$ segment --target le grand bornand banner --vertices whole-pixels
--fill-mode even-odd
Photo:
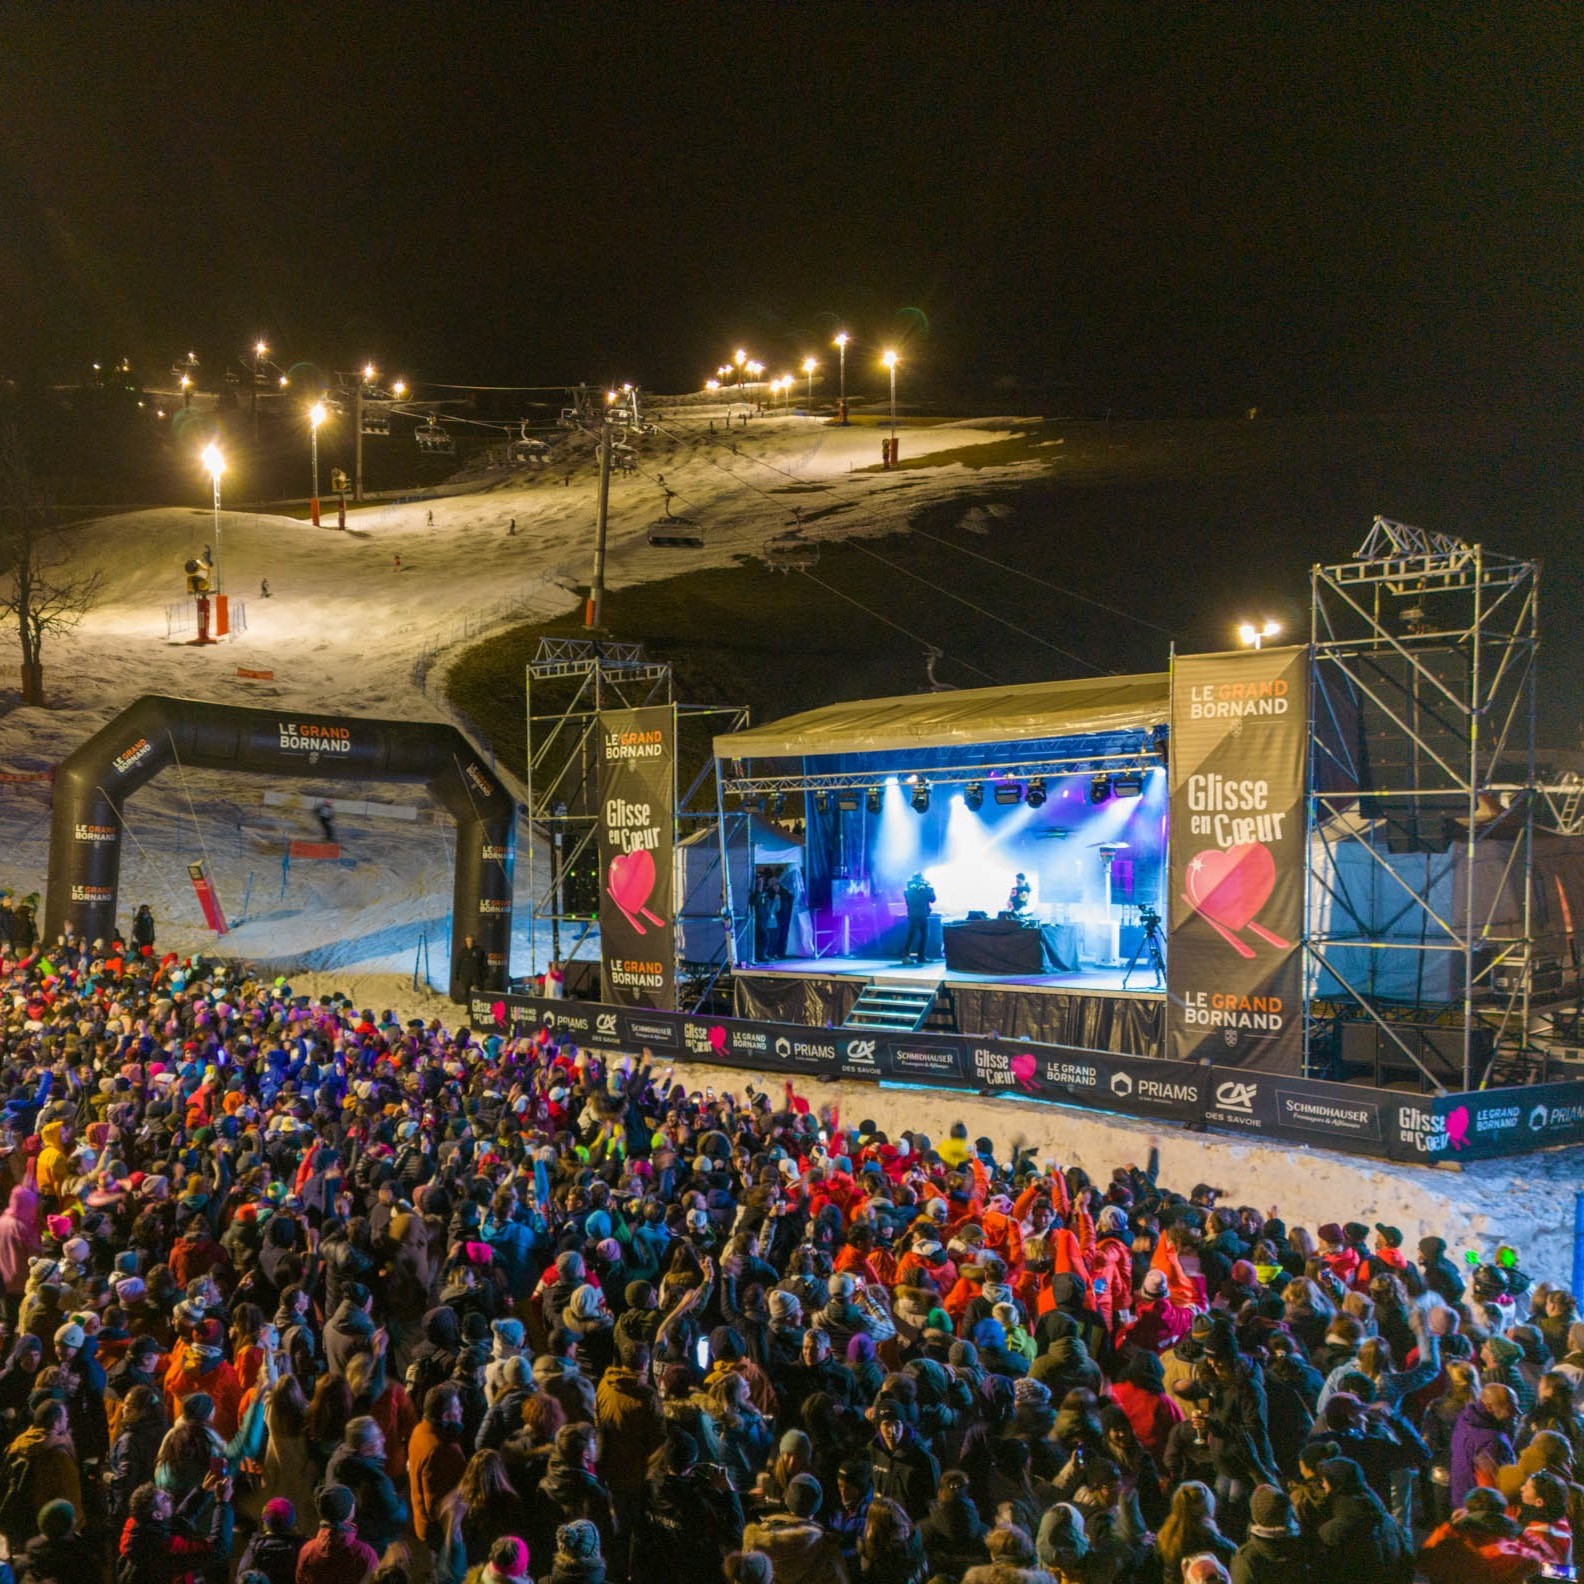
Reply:
[[[603,711],[600,717],[600,756],[598,842],[600,873],[600,922],[603,977],[607,996],[618,1006],[670,1009],[676,1006],[675,973],[673,855],[675,784],[675,711],[670,705]]]
[[[1177,658],[1173,665],[1170,722],[1170,869],[1167,1056],[1296,1074],[1302,1067],[1302,964],[1308,668],[1303,647]]]

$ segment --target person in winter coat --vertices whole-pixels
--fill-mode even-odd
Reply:
[[[896,1503],[879,1498],[870,1505],[858,1550],[859,1574],[865,1584],[921,1584],[928,1574],[925,1552],[917,1527]]]
[[[1477,1472],[1482,1460],[1489,1460],[1495,1467],[1517,1462],[1511,1439],[1518,1421],[1516,1398],[1510,1388],[1495,1385],[1482,1388],[1479,1396],[1464,1409],[1453,1428],[1448,1490],[1448,1500],[1454,1509],[1462,1506],[1466,1495],[1478,1483]]]
[[[1060,1402],[1071,1390],[1082,1388],[1097,1393],[1103,1389],[1102,1372],[1090,1357],[1081,1337],[1075,1333],[1055,1336],[1043,1353],[1034,1360],[1028,1372],[1031,1378],[1045,1385],[1054,1401]]]
[[[1462,1302],[1467,1287],[1455,1264],[1446,1255],[1446,1240],[1437,1236],[1425,1236],[1418,1243],[1418,1263],[1423,1272],[1425,1286],[1443,1298],[1447,1304],[1455,1308]]]
[[[1229,1569],[1233,1584],[1315,1584],[1311,1566],[1312,1544],[1299,1533],[1290,1499],[1278,1487],[1262,1484],[1253,1493],[1250,1506],[1251,1516],[1246,1539],[1233,1558]]]
[[[271,1584],[295,1584],[298,1560],[305,1542],[302,1536],[295,1533],[296,1515],[292,1502],[277,1496],[264,1504],[261,1525],[249,1540],[238,1563],[237,1576],[239,1580],[251,1572],[261,1573]]]
[[[1377,1496],[1368,1488],[1359,1465],[1348,1458],[1326,1459],[1318,1469],[1328,1501],[1329,1516],[1320,1524],[1315,1537],[1319,1546],[1318,1565],[1327,1584],[1406,1584],[1412,1573],[1412,1558],[1397,1526]]]
[[[462,1445],[463,1401],[455,1385],[443,1384],[431,1388],[425,1398],[422,1417],[408,1444],[408,1468],[414,1529],[420,1541],[435,1549],[443,1537],[439,1505],[461,1480],[468,1459]]]
[[[1167,1441],[1174,1426],[1184,1420],[1186,1414],[1178,1402],[1166,1393],[1163,1367],[1157,1353],[1139,1350],[1129,1355],[1111,1390],[1111,1396],[1126,1415],[1140,1443],[1159,1464],[1164,1460]]]
[[[723,1469],[707,1469],[698,1465],[696,1443],[688,1433],[673,1430],[653,1460],[639,1538],[648,1584],[698,1584],[719,1574],[724,1553],[735,1548],[744,1526],[741,1505]]]
[[[368,1416],[357,1416],[346,1424],[344,1441],[330,1459],[326,1471],[326,1483],[347,1489],[354,1499],[358,1535],[380,1553],[402,1533],[409,1516],[408,1508],[386,1471],[386,1454],[383,1435],[377,1423]]]
[[[610,1493],[595,1472],[597,1435],[592,1424],[580,1423],[565,1425],[556,1432],[554,1445],[544,1473],[534,1491],[528,1515],[528,1533],[531,1549],[547,1550],[560,1526],[577,1519],[594,1522],[600,1534],[602,1555],[610,1552],[614,1542],[614,1516]]]
[[[985,1541],[990,1529],[981,1518],[971,1494],[971,1481],[963,1471],[955,1469],[946,1472],[939,1483],[936,1498],[918,1529],[924,1544],[931,1575],[958,1576],[967,1569],[988,1560]]]
[[[304,1544],[298,1558],[296,1584],[365,1584],[379,1565],[380,1554],[359,1538],[354,1520],[355,1502],[352,1492],[340,1485],[328,1484],[319,1491],[316,1501],[319,1526],[316,1534]]]
[[[928,1513],[940,1480],[939,1466],[927,1446],[917,1439],[894,1400],[883,1397],[873,1410],[877,1438],[872,1451],[876,1494],[899,1503],[911,1518],[921,1519]]]
[[[20,1557],[14,1559],[18,1584],[81,1584],[103,1576],[104,1562],[101,1546],[96,1538],[84,1533],[75,1510],[66,1501],[54,1501],[41,1508],[37,1516],[38,1533],[31,1539]]]
[[[25,1493],[25,1512],[19,1517],[8,1513],[1,1513],[13,1554],[19,1551],[30,1534],[30,1516],[50,1501],[65,1500],[78,1512],[84,1511],[78,1461],[71,1439],[66,1404],[48,1398],[34,1411],[31,1424],[8,1445],[0,1475],[0,1487],[9,1490],[15,1482]],[[14,1466],[23,1463],[27,1465],[25,1474]]]
[[[814,1518],[824,1500],[821,1487],[812,1474],[795,1475],[785,1491],[786,1512],[773,1512],[746,1527],[742,1537],[743,1547],[763,1551],[770,1559],[777,1584],[847,1584],[848,1576],[839,1542]]]
[[[206,1528],[201,1534],[187,1522],[186,1512],[202,1507],[202,1497],[195,1490],[179,1510],[174,1507],[170,1494],[151,1482],[139,1487],[131,1497],[128,1516],[118,1543],[115,1571],[116,1584],[200,1584],[206,1572],[229,1559],[233,1536],[232,1487],[229,1476],[210,1474],[204,1482],[203,1493],[210,1498]]]
[[[40,1226],[39,1195],[34,1182],[33,1162],[29,1162],[28,1176],[23,1183],[12,1187],[4,1214],[0,1212],[0,1282],[3,1282],[7,1319],[14,1324],[26,1289],[30,1261],[42,1253]]]
[[[495,1541],[486,1558],[466,1574],[466,1584],[534,1584],[529,1573],[529,1548],[521,1539],[510,1535],[503,1535]]]
[[[108,1461],[107,1501],[111,1517],[125,1519],[132,1494],[140,1486],[154,1479],[159,1451],[168,1427],[159,1395],[151,1386],[134,1386],[121,1405],[118,1433],[111,1448]]]
[[[962,1584],[1057,1584],[1052,1574],[1036,1565],[1034,1545],[1025,1531],[1013,1525],[1001,1525],[992,1530],[987,1538],[986,1545],[991,1561],[972,1568],[963,1575]]]
[[[376,1328],[371,1315],[372,1297],[368,1289],[360,1282],[347,1283],[343,1298],[325,1325],[322,1342],[327,1365],[332,1373],[344,1375],[353,1355],[373,1351]]]

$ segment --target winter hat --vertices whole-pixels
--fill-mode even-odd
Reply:
[[[76,1520],[76,1510],[71,1502],[64,1499],[55,1499],[44,1504],[37,1511],[36,1520],[38,1529],[46,1538],[54,1540],[64,1539],[70,1532]]]
[[[601,1292],[592,1285],[585,1284],[578,1287],[572,1294],[569,1310],[572,1315],[581,1320],[593,1320],[599,1317],[601,1306]]]
[[[746,1550],[736,1554],[734,1565],[735,1584],[773,1584],[773,1569],[771,1559],[766,1553],[756,1550]]]
[[[113,1280],[112,1284],[119,1302],[123,1304],[130,1304],[140,1302],[146,1295],[146,1285],[140,1277],[133,1275],[121,1275]]]
[[[498,1575],[510,1578],[527,1575],[529,1563],[529,1553],[527,1545],[520,1539],[513,1536],[504,1536],[496,1541],[489,1554],[490,1569]]]
[[[581,1254],[574,1250],[569,1250],[558,1255],[555,1263],[558,1276],[564,1280],[581,1282],[585,1275],[585,1266]]]
[[[1102,1234],[1121,1233],[1125,1232],[1127,1227],[1127,1213],[1120,1205],[1106,1205],[1100,1212],[1096,1223],[1098,1232]]]
[[[276,1532],[284,1532],[290,1530],[296,1522],[295,1505],[288,1499],[281,1497],[275,1497],[266,1502],[262,1511],[263,1522],[266,1529]]]
[[[82,1326],[74,1322],[69,1322],[59,1327],[54,1335],[54,1342],[57,1350],[63,1347],[79,1349],[84,1345],[85,1334]]]
[[[534,1385],[531,1362],[521,1355],[513,1355],[504,1361],[501,1376],[508,1389],[532,1389]]]
[[[1167,1297],[1169,1286],[1165,1273],[1158,1269],[1151,1269],[1146,1274],[1140,1286],[1140,1293],[1147,1298],[1159,1299]]]
[[[79,1236],[68,1240],[62,1247],[62,1254],[69,1261],[79,1266],[86,1266],[91,1258],[90,1246],[86,1239]]]
[[[1033,1404],[1043,1407],[1051,1403],[1051,1393],[1048,1387],[1041,1381],[1026,1376],[1014,1381],[1014,1402],[1020,1405]]]
[[[1517,1363],[1522,1357],[1522,1348],[1507,1338],[1493,1335],[1485,1343],[1486,1348],[1494,1359],[1498,1368],[1505,1369]]]
[[[624,1293],[625,1304],[630,1308],[641,1310],[648,1310],[656,1307],[656,1296],[653,1284],[647,1281],[639,1280],[627,1284]],[[772,1293],[771,1314],[775,1313]]]
[[[795,1325],[801,1317],[801,1309],[798,1298],[792,1293],[775,1288],[768,1295],[768,1308],[772,1320],[787,1324]]]
[[[837,1300],[847,1300],[851,1298],[855,1289],[854,1279],[848,1272],[837,1272],[828,1279],[827,1288],[831,1298]]]
[[[1342,1226],[1336,1223],[1325,1223],[1318,1228],[1317,1236],[1322,1243],[1333,1245],[1341,1245],[1345,1241]]]
[[[592,1561],[600,1556],[599,1532],[593,1522],[585,1519],[579,1519],[560,1526],[556,1532],[557,1558],[571,1562]]]
[[[1295,1526],[1291,1502],[1287,1495],[1277,1487],[1267,1484],[1261,1484],[1256,1488],[1251,1499],[1251,1520],[1256,1529],[1268,1531],[1292,1532]]]
[[[503,1352],[520,1350],[524,1344],[525,1330],[522,1320],[514,1318],[507,1318],[494,1321],[491,1328],[494,1336],[497,1349]]]
[[[197,1423],[208,1422],[214,1411],[214,1400],[210,1394],[201,1391],[192,1393],[183,1400],[181,1407],[181,1414],[184,1419]]]
[[[323,1487],[317,1492],[316,1505],[319,1518],[328,1524],[341,1525],[350,1521],[355,1509],[355,1500],[352,1492],[343,1485],[330,1484]]]
[[[811,1518],[818,1510],[824,1496],[819,1482],[811,1473],[799,1473],[788,1484],[784,1498],[788,1510],[794,1517]]]

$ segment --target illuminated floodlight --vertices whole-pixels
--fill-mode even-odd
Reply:
[[[1237,630],[1240,642],[1246,647],[1260,649],[1265,641],[1279,636],[1281,632],[1281,625],[1273,619],[1266,619],[1258,624],[1247,622],[1240,623]]]

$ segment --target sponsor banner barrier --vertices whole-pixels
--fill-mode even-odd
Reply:
[[[1306,875],[1305,778],[1308,749],[1308,649],[1293,647],[1174,657],[1171,689],[1170,828],[1167,1057],[1264,1069],[1300,1066],[1302,1047],[1302,939]]]
[[[646,1045],[661,1059],[690,1059],[792,1078],[840,1078],[1012,1095],[1173,1123],[1200,1125],[1258,1139],[1413,1162],[1519,1151],[1584,1140],[1584,1084],[1559,1084],[1470,1096],[1429,1097],[1264,1072],[954,1034],[900,1034],[693,1015],[537,997],[477,995],[469,1008],[475,1027],[517,1033],[543,1025],[589,1049],[633,1052]]]

